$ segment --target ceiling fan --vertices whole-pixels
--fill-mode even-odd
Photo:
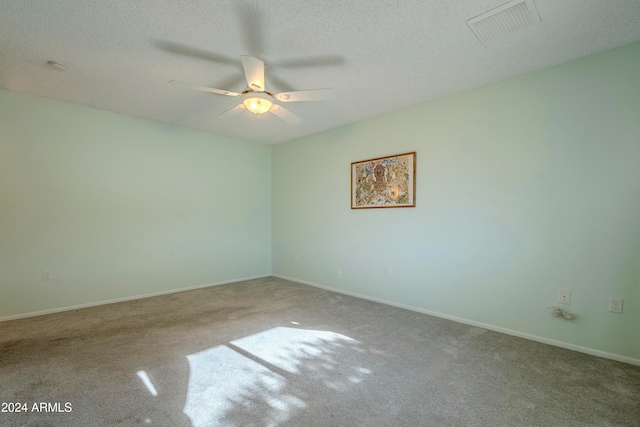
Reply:
[[[253,56],[241,56],[241,59],[248,88],[241,92],[236,92],[208,87],[174,80],[169,81],[171,85],[181,86],[196,90],[232,97],[241,97],[242,103],[220,114],[216,118],[227,118],[237,114],[245,109],[258,116],[270,112],[292,125],[298,124],[303,120],[274,101],[278,101],[283,103],[292,102],[319,101],[336,99],[336,91],[332,88],[284,92],[273,94],[265,90],[265,83],[264,74],[265,66],[263,61]]]

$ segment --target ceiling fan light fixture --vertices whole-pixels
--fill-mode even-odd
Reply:
[[[251,92],[243,95],[242,101],[246,108],[251,112],[257,115],[260,115],[267,112],[272,108],[273,102],[272,98],[268,95],[264,93],[258,92]]]

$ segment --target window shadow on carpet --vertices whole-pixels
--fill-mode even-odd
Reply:
[[[316,408],[324,406],[330,411],[333,402],[340,402],[340,394],[352,392],[354,388],[363,387],[363,383],[372,372],[368,367],[362,365],[365,351],[358,341],[334,332],[283,327],[277,327],[187,356],[190,371],[184,412],[190,419],[194,427],[218,425],[279,425],[287,422],[310,406]]]

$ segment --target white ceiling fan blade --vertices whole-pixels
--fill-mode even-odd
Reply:
[[[200,91],[208,92],[222,95],[231,96],[239,96],[240,93],[229,91],[208,87],[193,84],[174,80],[170,80],[168,84],[179,87],[183,87]]]
[[[253,90],[260,92],[265,91],[264,72],[265,67],[263,62],[259,59],[252,56],[241,56],[242,63],[246,78],[248,87]]]
[[[301,118],[282,107],[274,104],[270,111],[271,112],[283,120],[287,122],[292,125],[296,125],[302,122]]]
[[[300,91],[286,92],[279,93],[275,95],[276,99],[282,102],[291,102],[314,101],[318,101],[333,100],[337,98],[337,93],[335,89],[331,88],[325,89],[320,89]]]
[[[245,110],[245,108],[244,104],[240,104],[216,116],[217,119],[227,119],[232,117]]]

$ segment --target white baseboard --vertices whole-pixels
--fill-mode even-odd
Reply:
[[[32,312],[24,313],[10,316],[0,317],[0,322],[44,315],[86,308],[103,305],[128,301],[170,294],[216,286],[267,277],[271,277],[271,274],[263,274],[265,275],[260,275],[241,278],[193,286],[168,290],[127,297],[105,300],[77,305]]]
[[[277,274],[273,274],[273,276],[283,279],[339,293],[376,302],[442,318],[457,322],[490,330],[546,344],[571,350],[595,356],[626,363],[633,365],[640,366],[640,359],[633,358],[586,347],[576,345],[505,328],[493,325],[462,318],[395,302],[352,292],[286,276]]]

